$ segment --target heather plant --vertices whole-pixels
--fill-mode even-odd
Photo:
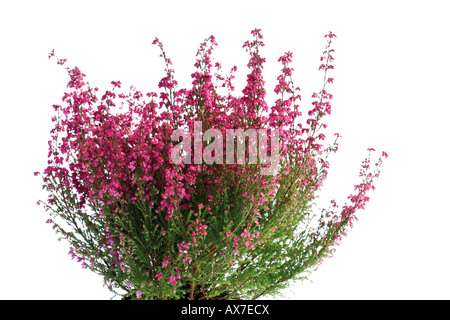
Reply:
[[[325,89],[334,80],[327,75],[333,67],[332,32],[325,35],[327,41],[319,69],[324,75],[322,88],[312,95],[312,108],[302,112],[300,106],[300,89],[293,84],[292,52],[288,52],[280,57],[281,70],[275,90],[278,99],[269,108],[262,72],[265,60],[259,53],[264,45],[259,28],[251,32],[253,38],[243,45],[249,56],[247,81],[241,95],[235,97],[232,82],[237,68],[233,67],[227,76],[223,75],[221,64],[213,61],[211,54],[216,42],[214,36],[205,39],[198,50],[191,89],[179,88],[162,43],[156,38],[152,43],[159,46],[165,65],[165,75],[158,84],[159,92],[142,93],[132,86],[127,93],[121,92],[121,81],[111,81],[112,89],[100,95],[97,87],[91,87],[78,67],[66,67],[69,76],[68,91],[63,96],[61,105],[52,105],[55,111],[49,144],[48,165],[40,175],[49,194],[47,201],[39,201],[50,214],[49,222],[59,236],[70,244],[69,254],[85,267],[102,276],[107,287],[124,298],[137,299],[253,299],[277,293],[295,280],[305,279],[326,257],[330,257],[356,218],[355,211],[363,208],[369,199],[367,192],[374,188],[373,180],[379,176],[383,153],[372,170],[370,157],[364,159],[360,173],[361,182],[355,186],[355,193],[348,197],[350,202],[340,207],[332,200],[329,208],[315,213],[314,202],[327,175],[329,164],[328,155],[337,151],[339,134],[325,147],[325,116],[330,114],[333,95]],[[67,60],[57,58],[53,50],[49,56],[65,67]]]

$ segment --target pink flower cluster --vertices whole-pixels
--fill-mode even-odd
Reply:
[[[292,52],[286,52],[278,60],[282,67],[274,90],[278,98],[270,107],[266,101],[266,91],[262,71],[265,60],[260,53],[264,45],[260,28],[251,32],[254,40],[245,42],[243,47],[249,55],[247,82],[240,96],[231,95],[234,88],[231,82],[238,68],[232,67],[228,76],[223,76],[220,63],[213,63],[211,56],[216,41],[213,35],[206,39],[198,50],[190,89],[179,88],[172,65],[158,37],[152,43],[160,48],[165,64],[165,75],[158,84],[159,92],[142,93],[132,86],[128,93],[116,92],[123,87],[121,81],[111,81],[113,88],[100,95],[97,88],[91,87],[78,67],[66,67],[69,77],[68,92],[63,95],[63,105],[52,105],[57,114],[51,120],[56,124],[50,134],[48,167],[43,171],[44,187],[51,193],[46,204],[55,217],[65,219],[75,231],[67,231],[50,219],[54,226],[71,244],[70,255],[105,276],[106,281],[142,297],[161,297],[162,292],[176,294],[174,287],[193,282],[188,278],[198,275],[202,266],[206,266],[202,274],[211,277],[222,267],[239,263],[246,252],[256,255],[266,251],[280,252],[277,238],[294,239],[296,226],[305,219],[311,202],[327,176],[328,154],[338,150],[337,138],[327,149],[323,146],[326,136],[321,130],[328,128],[322,119],[331,113],[332,95],[324,88],[335,81],[326,74],[334,68],[331,44],[335,35],[331,32],[326,35],[327,43],[319,68],[325,74],[322,89],[312,94],[312,108],[305,112],[300,111],[300,88],[293,83]],[[170,157],[175,143],[171,137],[173,131],[183,128],[191,140],[195,139],[195,124],[200,122],[203,130],[214,128],[226,136],[226,129],[267,129],[269,134],[276,129],[280,138],[280,172],[272,176],[259,174],[259,168],[270,167],[270,163],[199,164],[195,162],[174,164]],[[339,214],[336,202],[320,216],[318,229],[303,241],[304,252],[291,251],[292,258],[286,260],[293,266],[296,256],[305,257],[305,252],[312,252],[305,268],[313,266],[331,253],[354,219],[356,210],[363,209],[369,198],[366,193],[374,188],[372,180],[378,176],[382,158],[376,163],[377,171],[370,173],[369,158],[364,161],[360,175],[363,182],[355,186],[356,194],[349,196],[350,205],[345,205]],[[66,59],[57,59],[53,50],[48,58],[55,57],[60,65],[66,65]],[[229,90],[226,95],[218,94],[222,87]],[[204,142],[200,147],[201,154],[207,149]],[[268,154],[273,151],[269,143]],[[195,154],[195,145],[190,154]]]

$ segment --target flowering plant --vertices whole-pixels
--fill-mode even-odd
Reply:
[[[367,191],[374,188],[373,181],[379,174],[382,157],[375,163],[375,169],[370,171],[370,158],[364,160],[360,174],[362,182],[355,186],[356,194],[349,196],[350,202],[339,209],[335,201],[319,214],[313,214],[312,205],[327,174],[329,153],[338,151],[338,136],[326,149],[321,143],[325,139],[323,118],[331,112],[330,100],[334,97],[324,88],[334,80],[327,75],[333,67],[332,32],[325,35],[327,43],[319,69],[325,74],[322,89],[312,95],[314,100],[304,123],[299,105],[300,95],[292,80],[292,52],[287,52],[278,59],[282,67],[275,90],[278,98],[270,109],[266,101],[262,70],[265,59],[260,56],[260,48],[264,46],[260,29],[251,31],[254,40],[245,42],[244,47],[249,54],[247,83],[240,97],[233,96],[232,80],[237,69],[233,67],[228,76],[222,76],[221,64],[212,62],[211,54],[216,42],[212,35],[198,49],[191,89],[179,89],[171,63],[157,37],[152,43],[158,45],[165,63],[165,75],[159,83],[160,92],[143,94],[132,86],[128,93],[117,93],[121,86],[121,81],[112,81],[113,88],[102,95],[85,80],[85,76],[78,67],[65,67],[70,77],[62,105],[53,105],[56,114],[52,119],[55,123],[49,143],[48,165],[41,175],[49,195],[48,201],[40,201],[51,214],[48,221],[59,235],[70,243],[70,254],[85,267],[101,275],[110,291],[122,290],[124,298],[155,299],[255,299],[264,295],[276,293],[292,280],[305,278],[326,257],[330,257],[354,219],[356,210],[363,208],[368,200]],[[65,65],[67,60],[57,58],[52,50],[48,58],[56,58],[58,64]],[[223,155],[227,155],[227,163],[223,163]]]

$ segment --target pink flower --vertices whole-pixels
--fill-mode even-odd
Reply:
[[[142,292],[138,291],[136,291],[136,295],[138,299],[142,298]]]
[[[162,277],[162,273],[160,272],[156,274],[156,278],[160,281]]]
[[[121,88],[121,82],[119,81],[112,81],[111,84],[113,84],[113,85],[118,87]]]
[[[171,275],[168,281],[168,283],[174,286],[177,284],[177,281],[175,276],[173,275]]]
[[[164,257],[162,264],[162,268],[164,268],[168,265],[170,264],[170,257],[166,257],[165,259]]]

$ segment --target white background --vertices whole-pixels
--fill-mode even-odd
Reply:
[[[264,74],[269,94],[268,103],[273,102],[273,90],[280,66],[276,59],[288,50],[294,53],[295,80],[303,92],[303,111],[310,109],[311,93],[320,89],[322,73],[317,70],[325,42],[324,35],[331,30],[338,36],[335,40],[335,83],[328,88],[334,95],[332,115],[328,118],[329,136],[338,131],[342,136],[340,150],[331,160],[330,174],[322,193],[323,204],[334,198],[342,205],[358,180],[359,168],[369,146],[376,149],[374,156],[385,150],[390,156],[385,162],[366,210],[358,212],[359,220],[338,249],[334,258],[326,260],[311,277],[312,283],[295,283],[283,296],[287,299],[450,299],[449,217],[449,128],[449,22],[446,1],[176,1],[2,1],[0,5],[0,166],[1,170],[0,199],[0,299],[108,299],[113,296],[102,284],[100,277],[86,270],[69,257],[67,244],[57,241],[52,229],[45,222],[47,215],[35,202],[46,197],[39,178],[32,175],[45,167],[53,104],[60,102],[68,79],[65,70],[46,58],[51,48],[71,66],[79,66],[91,84],[103,90],[110,89],[109,82],[120,80],[125,88],[132,85],[145,92],[157,90],[158,81],[163,74],[163,63],[157,47],[150,44],[156,35],[162,41],[176,71],[176,76],[182,87],[189,86],[196,50],[203,39],[213,34],[219,44],[212,56],[228,70],[236,64],[238,68],[236,87],[239,94],[245,81],[247,56],[242,46],[254,28],[261,28],[266,46],[261,54],[267,58]]]

